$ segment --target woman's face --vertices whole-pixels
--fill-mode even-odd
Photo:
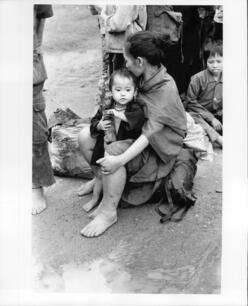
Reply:
[[[141,76],[144,72],[144,66],[142,62],[141,63],[140,58],[135,59],[132,55],[130,55],[124,48],[124,53],[123,53],[125,61],[126,61],[126,66],[129,71],[130,71],[137,77]]]

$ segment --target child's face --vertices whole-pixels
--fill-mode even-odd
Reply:
[[[125,105],[131,101],[136,93],[136,90],[133,82],[132,79],[127,78],[122,76],[116,75],[114,78],[111,92],[112,92],[113,99],[120,104]]]
[[[216,54],[215,56],[212,56],[208,58],[207,63],[207,68],[210,72],[211,73],[216,76],[217,76],[221,73],[222,69],[222,56]]]

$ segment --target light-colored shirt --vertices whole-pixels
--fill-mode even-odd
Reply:
[[[105,21],[105,29],[106,47],[108,52],[117,53],[123,53],[124,42],[126,37],[130,34],[132,34],[138,31],[145,30],[147,20],[146,7],[145,5],[120,5],[116,6],[108,5],[102,10],[102,14],[108,15]]]

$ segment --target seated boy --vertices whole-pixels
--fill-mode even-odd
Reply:
[[[194,119],[196,123],[199,123],[207,133],[212,143],[218,143],[222,148],[222,44],[221,40],[216,42],[212,42],[207,45],[204,54],[204,59],[206,63],[206,69],[192,76],[188,89],[186,109]]]

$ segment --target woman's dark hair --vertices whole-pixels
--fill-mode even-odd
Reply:
[[[138,81],[135,75],[126,68],[121,68],[119,69],[114,71],[111,75],[109,81],[109,90],[112,91],[112,88],[114,81],[115,76],[125,77],[131,80],[132,80],[133,83],[135,88],[137,88],[137,83]]]
[[[165,56],[165,51],[172,43],[169,35],[155,32],[147,31],[140,31],[128,37],[125,43],[125,51],[135,58],[142,57],[146,58],[148,62],[152,65],[160,67],[162,61]]]
[[[209,57],[215,57],[213,56],[217,55],[222,57],[223,56],[223,52],[222,41],[218,40],[219,41],[209,41],[205,46],[203,51],[203,55],[204,63],[206,64]]]

